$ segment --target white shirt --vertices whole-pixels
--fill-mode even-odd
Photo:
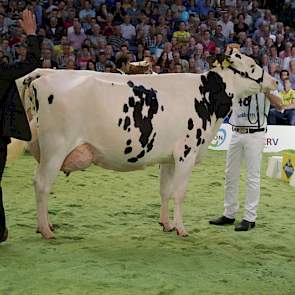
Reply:
[[[225,24],[222,20],[218,22],[219,23],[217,24],[222,26],[222,34],[227,38],[228,38],[230,34],[234,33],[234,26],[233,22],[229,21],[226,23]]]
[[[135,28],[132,24],[128,24],[128,25],[124,23],[120,25],[122,34],[122,37],[127,40],[131,40],[132,38],[136,36],[136,32]]]
[[[238,102],[233,104],[233,110],[229,122],[232,126],[239,127],[246,127],[255,129],[260,128],[266,128],[267,124],[267,117],[270,107],[270,103],[263,93],[259,93],[259,94],[248,97],[243,99],[239,99]]]

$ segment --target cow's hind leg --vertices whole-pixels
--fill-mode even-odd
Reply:
[[[53,156],[48,160],[43,160],[41,154],[41,160],[39,165],[36,171],[36,174],[34,180],[35,192],[36,196],[37,208],[37,216],[38,220],[37,231],[40,232],[45,239],[50,239],[54,238],[53,232],[48,219],[48,196],[53,183],[59,171],[65,157],[59,157]]]
[[[163,231],[170,232],[174,230],[174,226],[170,224],[169,219],[169,205],[168,207],[169,199],[170,195],[171,197],[173,185],[172,184],[174,173],[174,164],[162,164],[161,166],[160,181],[160,192],[162,200],[161,205],[160,221],[160,225],[163,226]]]

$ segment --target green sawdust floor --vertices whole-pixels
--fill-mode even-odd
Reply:
[[[190,235],[185,239],[177,237],[175,233],[164,233],[158,224],[160,207],[158,166],[150,167],[143,171],[120,173],[93,167],[84,172],[73,173],[67,178],[60,174],[50,196],[49,209],[51,220],[56,226],[56,240],[48,241],[42,240],[36,232],[36,216],[35,203],[31,179],[36,165],[31,156],[25,155],[7,169],[3,182],[10,235],[8,241],[0,245],[0,295],[27,294],[49,295],[62,294],[107,294],[143,295],[148,294],[168,295],[179,294],[236,294],[266,294],[291,295],[295,294],[295,189],[278,180],[266,178],[265,174],[268,154],[264,156],[261,201],[258,213],[257,228],[249,232],[239,233],[233,231],[233,226],[221,228],[208,225],[208,219],[221,215],[223,210],[223,192],[225,153],[210,151],[203,163],[194,169],[184,206],[184,222]],[[245,174],[242,174],[240,200],[243,208]],[[242,217],[241,209],[238,219]]]

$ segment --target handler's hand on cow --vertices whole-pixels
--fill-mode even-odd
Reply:
[[[35,35],[36,31],[36,25],[35,16],[30,10],[26,9],[22,12],[22,20],[20,20],[20,24],[24,31],[27,35]]]

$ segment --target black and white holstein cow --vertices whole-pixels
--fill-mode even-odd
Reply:
[[[225,116],[230,112],[233,100],[260,92],[275,88],[278,83],[251,59],[234,49],[225,59],[219,61],[221,65],[204,74],[127,75],[100,73],[89,71],[52,70],[38,69],[17,81],[19,91],[25,102],[29,104],[33,110],[33,118],[31,125],[33,137],[30,147],[33,154],[39,162],[34,180],[37,204],[38,230],[46,240],[54,237],[48,217],[48,196],[55,178],[60,170],[67,172],[84,169],[92,164],[118,171],[130,171],[140,169],[156,163],[160,163],[160,191],[162,199],[160,222],[166,232],[175,228],[180,236],[187,236],[182,219],[181,206],[184,198],[189,177],[195,164],[200,162],[211,141],[216,134]],[[168,200],[171,195],[174,200],[174,223],[170,224],[168,214]]]

